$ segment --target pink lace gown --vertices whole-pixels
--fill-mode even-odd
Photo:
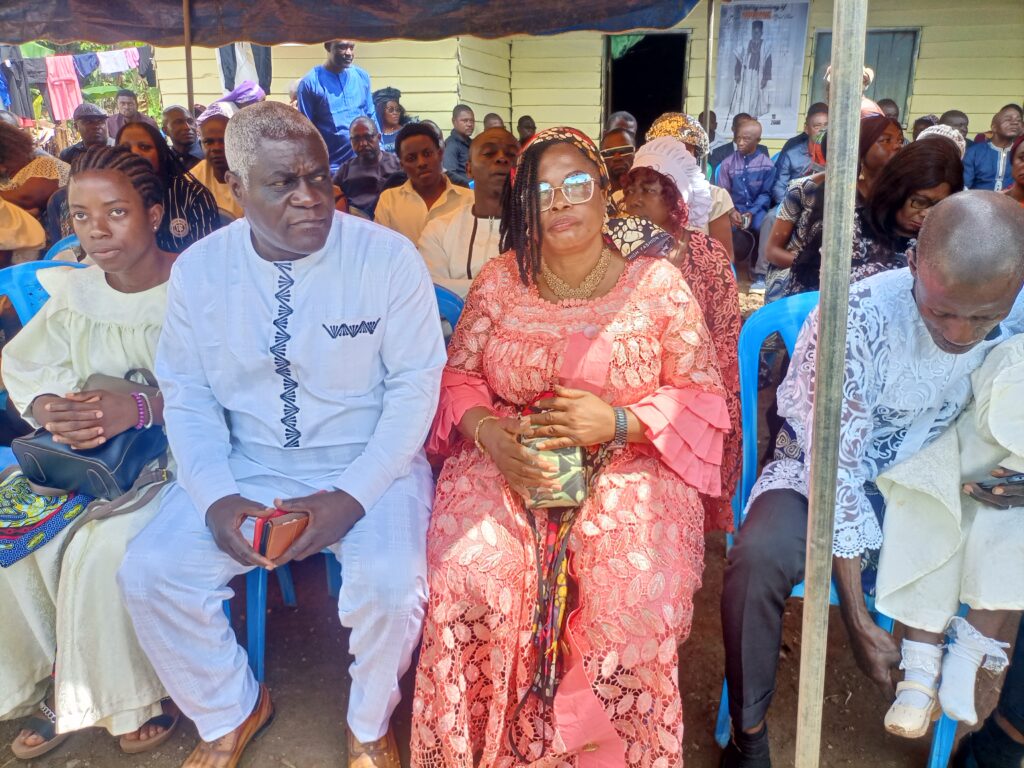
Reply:
[[[703,567],[705,514],[697,493],[719,493],[723,445],[730,423],[714,349],[700,311],[679,271],[667,262],[642,257],[629,263],[609,294],[591,301],[547,302],[519,280],[514,258],[507,254],[491,261],[476,279],[451,344],[440,404],[427,450],[448,457],[439,480],[428,540],[430,599],[414,696],[412,765],[421,768],[509,768],[518,763],[507,743],[510,736],[533,766],[638,766],[662,768],[682,765],[682,711],[677,679],[677,648],[688,636]],[[470,407],[489,404],[497,413],[509,414],[556,383],[592,390],[613,405],[629,406],[646,427],[652,446],[631,445],[616,454],[598,477],[577,519],[569,544],[573,594],[562,648],[563,674],[552,708],[542,708],[534,696],[515,719],[512,712],[530,686],[535,666],[530,640],[537,588],[537,568],[533,535],[521,499],[508,488],[494,462],[461,437],[455,426]]]

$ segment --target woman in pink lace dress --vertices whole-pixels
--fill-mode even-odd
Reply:
[[[678,686],[677,649],[690,632],[694,594],[702,582],[704,513],[697,493],[719,492],[724,438],[731,428],[715,352],[697,304],[678,270],[662,258],[672,239],[649,225],[603,227],[607,176],[593,142],[570,128],[538,133],[520,156],[507,198],[502,226],[507,253],[489,262],[475,281],[452,340],[439,409],[427,449],[447,458],[438,485],[428,542],[430,597],[414,700],[412,764],[418,768],[505,768],[513,765],[668,768],[682,764],[683,717]],[[580,508],[527,509],[522,497],[550,482],[543,461],[516,441],[519,435],[549,438],[547,447],[603,445],[606,459]],[[538,404],[542,412],[525,418],[520,409],[553,388]]]

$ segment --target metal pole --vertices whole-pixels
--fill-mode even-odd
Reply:
[[[714,23],[715,0],[706,0],[707,4],[706,24],[707,44],[705,67],[704,108],[704,115],[703,128],[710,139],[711,85],[713,62],[713,45]],[[709,153],[701,161],[706,173],[708,169]]]
[[[187,90],[187,102],[190,112],[193,108],[194,104],[193,69],[192,54],[192,38],[190,12],[191,0],[182,0],[183,26],[185,53],[186,80]]]
[[[827,643],[841,407],[843,394],[847,309],[857,175],[857,157],[868,0],[834,0],[829,123],[829,151],[825,200],[813,429],[805,583],[795,763],[797,768],[815,768],[819,765],[824,684]]]

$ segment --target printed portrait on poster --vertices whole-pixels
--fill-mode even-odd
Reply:
[[[802,122],[799,112],[809,12],[809,0],[781,3],[766,3],[755,0],[722,0],[718,42],[714,108],[720,125],[729,127],[734,116],[740,113],[750,114],[761,122],[764,138],[790,138]]]

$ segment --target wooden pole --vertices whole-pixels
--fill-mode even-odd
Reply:
[[[713,64],[713,45],[715,0],[706,0],[707,4],[706,24],[707,46],[705,66],[704,107],[703,111],[704,115],[703,127],[710,140],[711,88],[711,83]],[[707,173],[710,152],[701,160],[705,171]]]
[[[191,11],[191,4],[190,0],[182,0],[183,24],[187,93],[187,102],[190,113],[194,105],[194,96],[192,50]]]
[[[814,408],[808,527],[795,763],[796,768],[818,768],[820,758],[822,717],[828,629],[837,474],[845,366],[846,323],[856,187],[862,81],[868,0],[834,0],[829,123],[829,148],[825,201]]]

